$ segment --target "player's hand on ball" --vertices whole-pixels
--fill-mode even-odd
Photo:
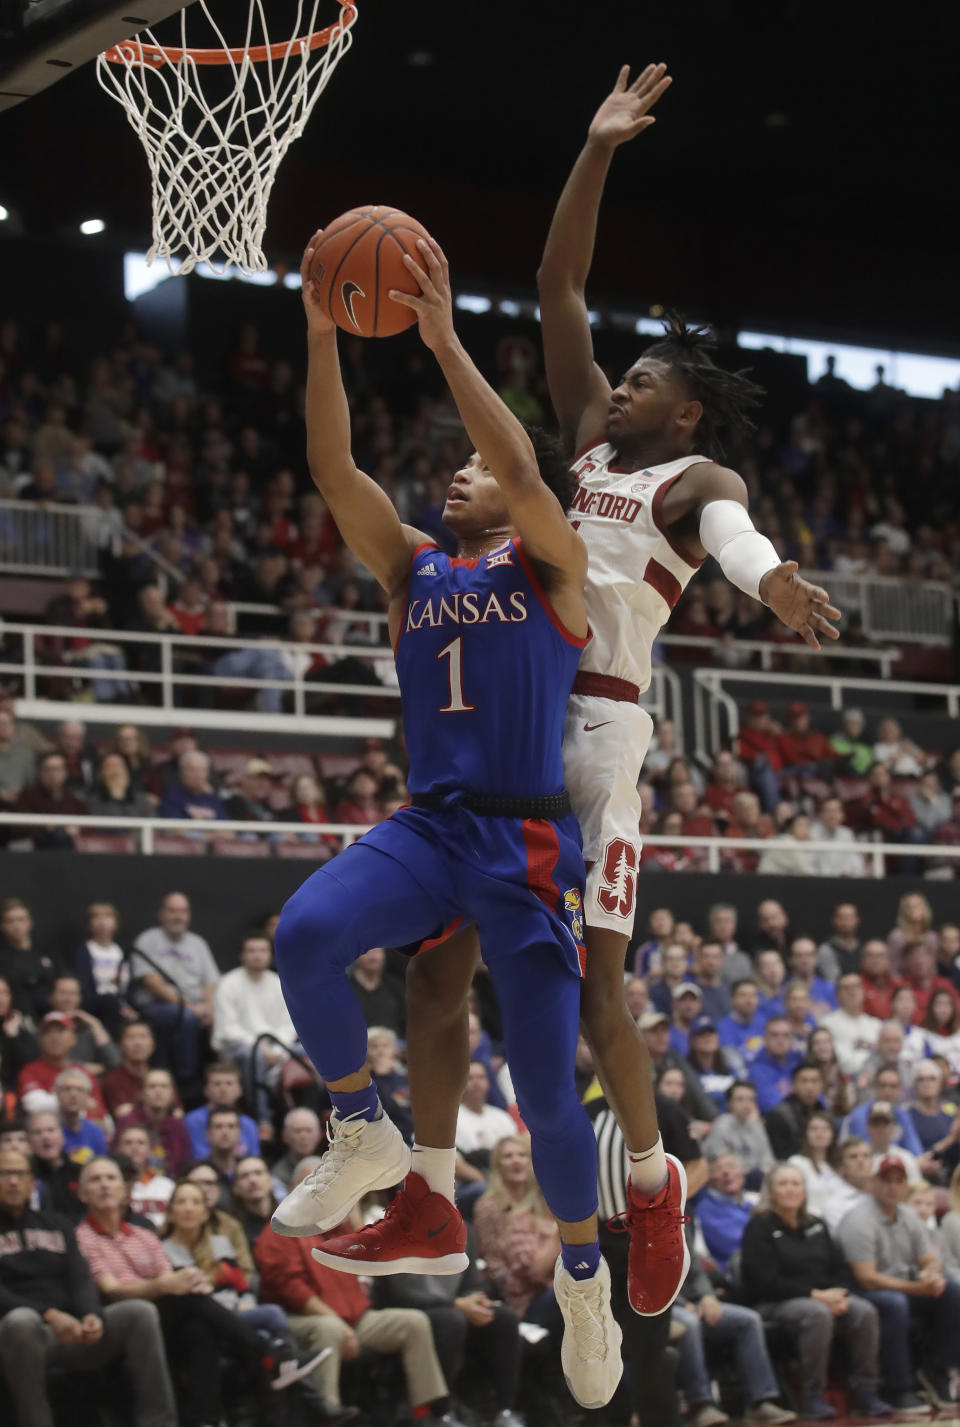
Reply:
[[[388,295],[393,300],[416,311],[421,337],[425,345],[435,351],[446,342],[454,339],[453,311],[448,262],[438,243],[420,238],[417,243],[422,266],[408,255],[404,255],[403,262],[420,286],[420,295],[415,295],[391,289]]]
[[[839,630],[829,621],[841,618],[841,612],[830,604],[828,592],[799,577],[797,561],[787,561],[765,574],[760,583],[760,598],[785,625],[799,633],[806,643],[814,650],[820,650],[819,635],[835,640],[839,638]]]
[[[312,277],[314,255],[318,244],[323,236],[323,230],[319,229],[310,239],[304,252],[300,268],[302,297],[306,313],[309,333],[320,335],[334,331],[334,323],[326,310]]]
[[[614,89],[601,105],[593,119],[588,132],[591,140],[614,147],[632,138],[656,122],[649,112],[672,82],[663,63],[648,65],[633,83],[629,83],[630,65],[621,67]]]

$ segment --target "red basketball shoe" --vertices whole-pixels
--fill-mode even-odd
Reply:
[[[687,1182],[683,1165],[672,1155],[666,1154],[668,1180],[652,1199],[639,1193],[628,1177],[626,1189],[628,1208],[622,1218],[622,1226],[630,1235],[628,1259],[628,1296],[631,1307],[640,1316],[658,1316],[667,1310],[677,1298],[690,1266],[690,1255],[684,1231]]]
[[[356,1232],[327,1239],[322,1246],[311,1251],[317,1261],[333,1269],[362,1276],[383,1276],[399,1273],[451,1275],[463,1272],[469,1263],[465,1250],[467,1234],[463,1219],[454,1205],[442,1195],[430,1191],[426,1181],[412,1171],[387,1209],[384,1218]]]

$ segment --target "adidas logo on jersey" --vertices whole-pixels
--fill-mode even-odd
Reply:
[[[436,575],[437,571],[434,562],[430,561],[420,567],[416,572],[417,575]]]

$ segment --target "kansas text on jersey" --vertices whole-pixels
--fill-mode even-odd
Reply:
[[[493,795],[539,797],[563,791],[561,740],[566,706],[581,653],[587,641],[564,628],[549,600],[519,537],[490,554],[471,559],[452,558],[433,545],[421,545],[413,554],[406,602],[395,652],[410,769],[409,788],[416,793],[462,790]]]

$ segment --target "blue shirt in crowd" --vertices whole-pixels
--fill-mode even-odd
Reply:
[[[815,976],[809,987],[809,994],[811,1002],[828,1002],[832,1009],[836,1009],[838,1005],[835,987],[830,981]]]
[[[708,1015],[712,1021],[716,1024],[730,1013],[730,1000],[729,989],[724,986],[704,986],[698,982],[700,987],[702,1002],[702,1013]]]
[[[758,1108],[761,1114],[765,1114],[784,1099],[791,1092],[793,1073],[802,1060],[802,1054],[792,1049],[782,1061],[773,1057],[764,1046],[754,1057],[748,1068],[748,1077],[756,1087]]]
[[[721,1046],[729,1046],[735,1050],[744,1061],[749,1061],[762,1046],[763,1042],[764,1022],[758,1012],[748,1024],[744,1025],[731,1014],[725,1017],[717,1024],[717,1028]]]
[[[745,1227],[751,1216],[752,1205],[744,1203],[739,1203],[711,1188],[707,1188],[699,1197],[697,1203],[697,1212],[704,1239],[711,1256],[721,1270],[725,1270],[732,1255],[740,1249]]]
[[[908,1111],[909,1117],[918,1139],[924,1151],[932,1149],[934,1145],[946,1137],[952,1127],[955,1116],[943,1109],[933,1115],[922,1112],[917,1106],[911,1106]],[[905,1149],[910,1147],[904,1142]]]
[[[893,1110],[898,1129],[893,1133],[893,1142],[918,1157],[923,1154],[924,1148],[908,1112],[898,1105],[893,1105]],[[874,1102],[871,1101],[857,1106],[849,1115],[843,1127],[841,1138],[856,1136],[869,1139],[867,1127],[868,1116]]]
[[[178,782],[167,788],[157,810],[158,816],[167,818],[209,820],[226,819],[228,815],[226,805],[216,793],[190,792]]]
[[[207,1122],[211,1107],[204,1105],[186,1114],[184,1120],[190,1139],[195,1158],[207,1158],[210,1149],[207,1137]],[[250,1116],[238,1114],[240,1129],[240,1139],[237,1149],[237,1157],[261,1155],[258,1127]]]
[[[67,1126],[63,1126],[64,1151],[68,1158],[74,1159],[78,1163],[83,1163],[90,1157],[107,1155],[108,1147],[104,1131],[97,1125],[84,1119],[76,1131],[70,1130]],[[89,1155],[76,1153],[85,1150],[91,1151]]]

